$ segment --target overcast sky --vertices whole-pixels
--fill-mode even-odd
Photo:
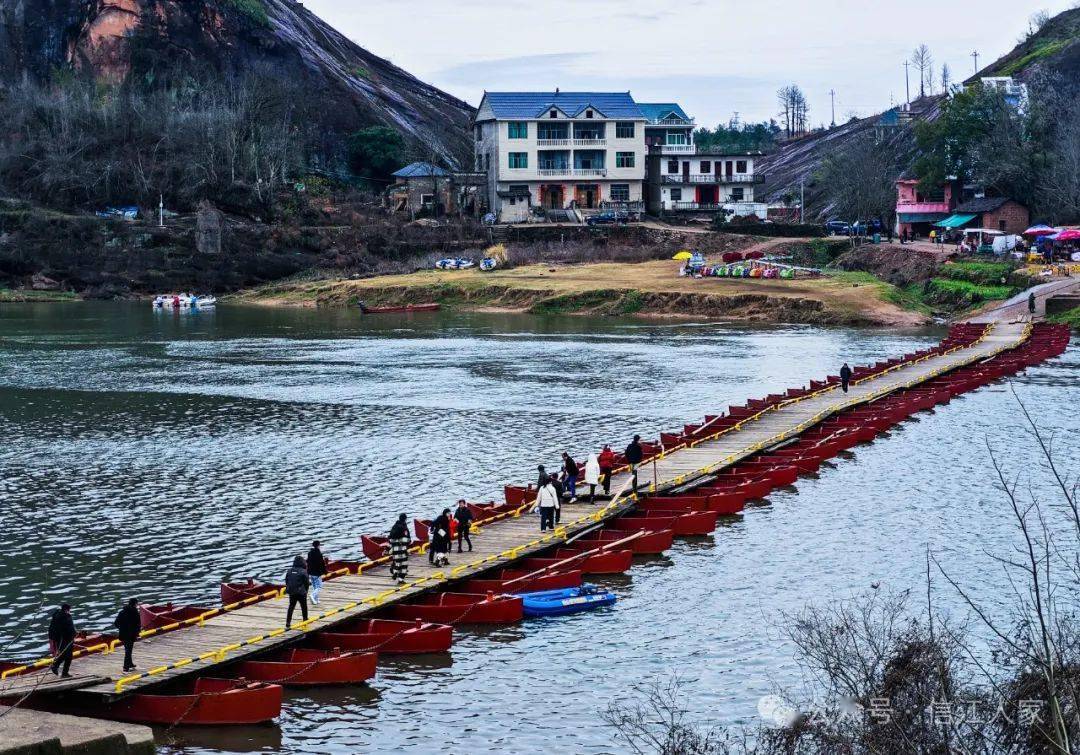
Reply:
[[[919,42],[929,45],[937,67],[946,62],[957,79],[973,73],[972,50],[979,50],[981,67],[1011,49],[1028,26],[1030,15],[1044,8],[1055,14],[1070,7],[1075,0],[806,0],[711,0],[412,0],[408,2],[305,0],[306,5],[357,43],[423,79],[476,106],[484,90],[630,90],[638,101],[677,101],[703,126],[728,121],[737,110],[742,120],[765,120],[777,112],[775,92],[783,84],[798,83],[810,99],[812,125],[831,121],[829,89],[836,89],[836,120],[878,112],[905,98],[904,61]]]

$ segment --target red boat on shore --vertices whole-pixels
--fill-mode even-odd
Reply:
[[[358,301],[358,306],[363,314],[407,313],[422,312],[431,312],[440,310],[441,306],[439,303],[428,303],[369,307]]]
[[[226,606],[252,598],[263,598],[278,594],[283,589],[282,585],[258,582],[250,578],[245,582],[221,583],[220,594],[222,604]]]
[[[300,648],[289,648],[258,659],[241,661],[230,670],[238,678],[290,686],[308,686],[360,684],[374,677],[376,672],[377,654],[373,652],[363,652]]]
[[[251,725],[269,722],[280,715],[284,690],[280,685],[231,679],[198,678],[180,687],[177,694],[135,693],[117,702],[87,711],[90,715],[115,720],[167,726],[214,725]]]
[[[406,654],[437,653],[449,651],[452,643],[452,629],[450,625],[431,623],[420,620],[365,619],[334,631],[320,632],[313,637],[313,642],[319,647],[326,650],[361,651],[372,651],[382,654]]]
[[[524,614],[522,598],[514,596],[506,595],[457,593],[448,592],[432,594],[420,597],[415,602],[395,605],[390,610],[392,616],[397,619],[414,620],[421,620],[445,624],[491,624],[512,623],[522,620]]]

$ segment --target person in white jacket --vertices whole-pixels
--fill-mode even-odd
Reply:
[[[540,528],[542,532],[548,529],[554,529],[555,523],[555,515],[560,505],[559,497],[557,492],[553,485],[549,482],[538,489],[535,510],[539,510],[540,516]]]
[[[600,482],[600,467],[597,454],[591,452],[585,465],[584,476],[584,481],[589,487],[589,494],[590,504],[595,503],[595,491],[596,487]]]

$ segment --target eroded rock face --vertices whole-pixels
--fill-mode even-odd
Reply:
[[[75,69],[114,83],[131,76],[166,75],[179,65],[224,75],[258,71],[299,81],[320,102],[324,128],[337,132],[349,132],[365,126],[384,125],[399,131],[410,141],[456,165],[471,163],[470,121],[473,108],[361,48],[293,0],[259,0],[246,11],[224,0],[1,0],[0,5],[0,78],[17,81],[26,75],[45,81],[58,70]]]

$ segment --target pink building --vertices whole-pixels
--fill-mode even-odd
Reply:
[[[959,198],[952,184],[947,184],[937,190],[927,193],[920,190],[918,179],[899,179],[897,183],[898,198],[896,207],[897,221],[897,232],[902,234],[906,231],[915,236],[927,237],[930,231],[935,229],[934,224],[950,216]]]

